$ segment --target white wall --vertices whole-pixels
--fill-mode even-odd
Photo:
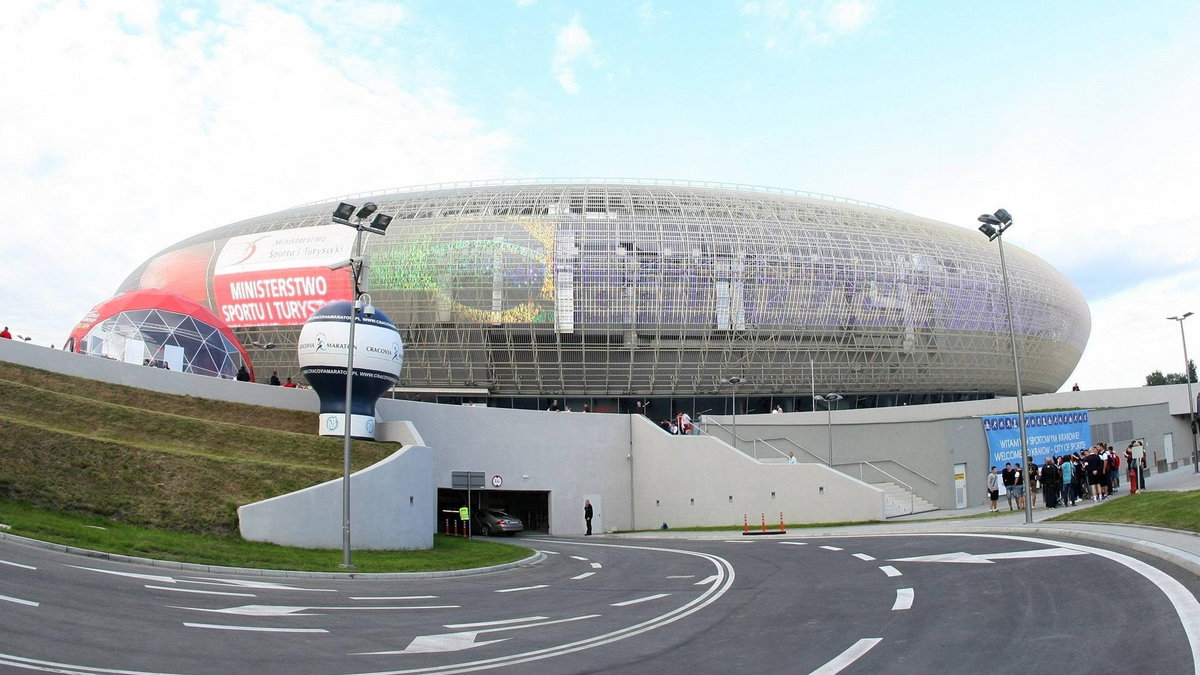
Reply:
[[[433,548],[434,522],[429,516],[437,507],[436,492],[433,486],[433,450],[423,446],[407,446],[379,462],[350,476],[350,503],[351,547],[356,550],[417,550]],[[306,489],[239,507],[238,512],[241,534],[244,539],[305,548],[337,549],[343,547],[343,480],[339,478]]]

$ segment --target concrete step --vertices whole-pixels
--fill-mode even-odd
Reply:
[[[914,494],[898,483],[888,481],[873,484],[884,491],[884,518],[891,518],[899,516],[938,510],[936,506],[919,496]]]

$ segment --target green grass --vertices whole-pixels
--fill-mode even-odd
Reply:
[[[1048,520],[1056,521],[1102,522],[1153,526],[1200,533],[1200,490],[1183,492],[1141,492],[1105,502],[1083,510],[1066,513]]]
[[[138,527],[101,518],[61,513],[14,502],[0,502],[0,523],[9,526],[4,532],[25,537],[74,547],[138,557],[231,567],[330,572],[346,572],[341,566],[343,552],[339,549],[300,549],[246,541],[234,536],[206,536]],[[352,558],[355,573],[422,572],[466,569],[512,562],[528,557],[532,553],[529,548],[477,538],[469,539],[438,534],[431,550],[413,551],[353,551]]]

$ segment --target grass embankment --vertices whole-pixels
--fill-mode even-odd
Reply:
[[[0,363],[0,513],[15,534],[114,553],[222,565],[334,571],[340,561],[341,551],[309,551],[245,542],[238,537],[237,507],[342,476],[342,440],[316,436],[316,414],[152,392]],[[355,552],[359,571],[420,571],[463,568],[518,559],[527,554],[526,549],[439,537],[433,551],[396,553]],[[379,461],[395,450],[396,445],[354,442],[352,465],[357,470]]]
[[[7,526],[3,531],[24,537],[86,549],[139,557],[221,566],[310,571],[341,571],[342,553],[340,549],[299,549],[243,540],[235,536],[201,535],[144,528],[93,517],[60,513],[13,502],[0,502],[0,522]],[[436,535],[434,549],[419,551],[353,551],[354,572],[365,573],[390,572],[423,572],[472,568],[520,560],[531,554],[527,548],[482,540]]]
[[[1183,492],[1142,492],[1125,496],[1119,499],[1111,499],[1087,509],[1072,511],[1047,520],[1055,521],[1104,522],[1153,526],[1200,533],[1200,490]]]

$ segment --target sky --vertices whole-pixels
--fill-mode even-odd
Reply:
[[[1004,240],[1044,258],[1081,289],[1092,311],[1092,335],[1078,367],[1063,385],[1094,389],[1141,386],[1150,371],[1183,372],[1184,360],[1179,324],[1165,318],[1200,309],[1200,198],[1200,2],[1180,1],[757,0],[568,2],[556,0],[366,2],[304,1],[3,0],[0,4],[0,281],[0,324],[38,344],[58,346],[91,307],[108,298],[135,267],[173,243],[219,226],[304,203],[392,187],[499,178],[599,177],[698,180],[787,188],[853,198],[974,229],[976,215],[1004,207],[1015,219]],[[1200,357],[1200,316],[1183,324],[1195,334],[1189,356]]]

